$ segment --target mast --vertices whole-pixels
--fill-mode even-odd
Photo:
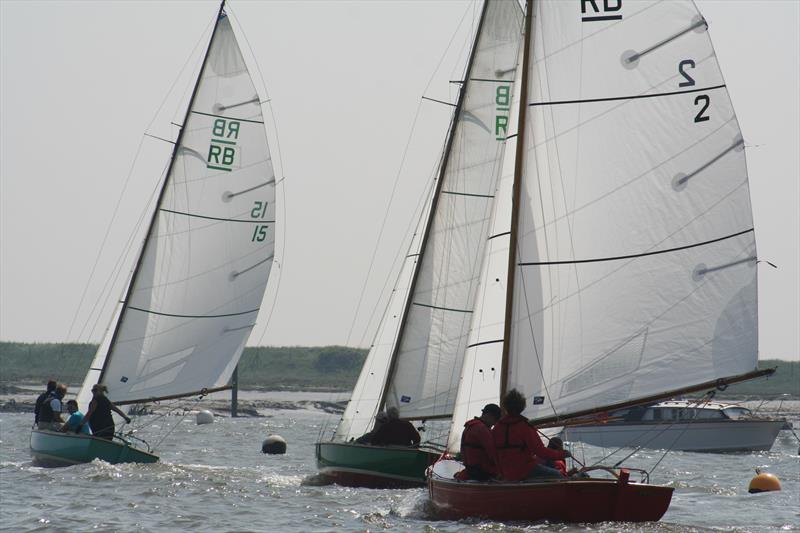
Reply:
[[[226,0],[222,0],[218,11],[213,30],[206,49],[201,67],[198,75],[185,113],[183,122],[174,145],[169,164],[149,225],[147,232],[123,300],[122,307],[113,332],[98,380],[98,382],[102,382],[107,367],[112,355],[119,332],[128,308],[128,303],[141,267],[159,212],[170,178],[179,148],[183,137],[184,129],[192,109],[201,79],[205,70],[211,48],[215,38],[220,19],[223,13]]]
[[[506,306],[501,367],[501,377],[500,398],[505,397],[508,381],[508,365],[511,335],[511,325],[513,317],[513,299],[516,270],[516,254],[521,185],[525,146],[524,141],[525,137],[528,93],[528,66],[530,61],[531,25],[533,14],[533,0],[528,0],[526,4],[525,23],[523,37],[523,64],[520,93],[517,140],[515,160],[514,180],[512,194],[511,220],[510,227]]]
[[[443,153],[440,169],[420,247],[415,269],[408,292],[408,296],[403,310],[403,314],[393,348],[386,380],[383,387],[378,405],[378,412],[384,408],[389,387],[395,373],[398,354],[414,292],[419,274],[419,269],[425,252],[437,206],[439,201],[445,174],[450,157],[450,153],[454,140],[455,131],[462,108],[471,73],[473,63],[485,18],[488,2],[491,0],[486,0],[483,5],[473,44],[467,64],[464,82],[459,93],[448,134],[447,144]]]

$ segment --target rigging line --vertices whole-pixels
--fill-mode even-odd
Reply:
[[[532,106],[547,106],[567,104],[578,104],[615,101],[642,99],[662,97],[715,90],[726,87],[725,83],[717,85],[706,87],[676,91],[657,93],[632,95],[612,97],[593,98],[587,99],[565,100],[536,102],[532,102],[527,105]]]
[[[353,330],[357,320],[367,283],[372,272],[375,258],[388,216],[388,211],[392,204],[396,187],[403,168],[414,131],[420,114],[422,101],[417,104],[417,108],[410,133],[404,149],[400,164],[384,219],[382,223],[378,238],[376,241],[366,279],[361,291],[351,327],[347,337],[348,344]],[[459,29],[463,24],[471,7],[467,5],[458,24],[452,34],[447,46],[440,57],[422,93],[423,95],[427,93],[432,83],[456,37]],[[379,297],[367,324],[367,329],[380,301]],[[384,283],[384,287],[388,284],[391,274],[387,277]],[[434,167],[434,174],[435,174],[438,167]],[[362,338],[366,335],[366,328]],[[378,335],[379,327],[375,334]],[[423,198],[427,198],[426,194]],[[413,237],[411,242],[413,245]]]
[[[109,303],[116,308],[116,302],[110,299],[110,292],[123,274],[123,267],[128,257],[134,250],[134,242],[157,194],[161,183],[164,178],[168,163],[166,163],[160,177],[156,182],[148,200],[142,210],[119,255],[100,292],[100,296],[95,301],[80,331],[78,338],[82,337],[86,329],[89,325],[96,310],[98,310],[97,316],[87,336],[87,340],[93,337],[95,330],[98,326],[100,317]],[[113,225],[113,217],[108,229]],[[119,202],[114,211],[119,208]]]
[[[754,231],[754,227],[722,237],[710,240],[683,246],[660,250],[635,254],[602,258],[597,258],[578,260],[559,261],[537,262],[520,262],[517,266],[540,266],[587,263],[611,261],[636,258],[674,252],[707,245],[737,237]]]
[[[207,216],[184,212],[177,211],[164,208],[160,208],[159,211],[195,218],[228,222],[253,223],[275,223],[275,220],[261,220],[259,219],[247,220],[224,218]]]
[[[401,157],[400,166],[396,175],[390,194],[389,201],[384,212],[384,215],[373,250],[370,260],[367,275],[361,290],[351,326],[346,339],[345,345],[349,344],[352,333],[356,323],[368,282],[372,272],[379,247],[386,225],[391,207],[395,198],[395,194],[406,159],[406,158],[421,110],[421,103],[419,101],[408,138]]]
[[[201,319],[204,318],[220,318],[238,316],[254,313],[259,311],[260,308],[253,309],[246,311],[234,313],[215,315],[189,315],[165,313],[145,309],[132,306],[128,306],[128,309],[139,311],[144,313],[162,316],[181,318]]]

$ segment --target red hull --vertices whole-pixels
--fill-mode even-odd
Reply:
[[[476,517],[504,521],[550,521],[586,523],[612,521],[639,522],[659,520],[668,509],[674,488],[631,483],[613,480],[591,479],[521,483],[494,483],[460,482],[439,477],[434,474],[428,478],[430,496],[438,518],[455,520],[467,517]]]

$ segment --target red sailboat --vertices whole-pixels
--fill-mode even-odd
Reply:
[[[560,426],[614,410],[710,389],[773,372],[757,371],[757,326],[756,253],[743,141],[707,30],[707,24],[691,1],[579,2],[527,0],[520,70],[514,101],[518,114],[506,144],[516,144],[513,177],[501,180],[454,411],[448,445],[450,455],[459,451],[462,424],[489,402],[496,402],[514,387],[528,400],[524,415],[536,426]],[[515,482],[457,480],[462,464],[446,456],[427,471],[432,506],[441,518],[483,517],[500,520],[544,520],[579,522],[660,520],[668,508],[674,488],[649,484],[648,471],[590,464],[581,470],[590,476]]]

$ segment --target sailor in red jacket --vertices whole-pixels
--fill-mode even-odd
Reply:
[[[564,477],[558,470],[539,464],[536,457],[546,460],[554,460],[563,459],[570,456],[568,451],[548,449],[544,446],[536,429],[530,425],[527,418],[521,415],[526,405],[525,397],[515,389],[511,389],[502,400],[501,404],[506,413],[492,428],[492,433],[499,461],[500,478],[506,481],[518,481],[534,477]]]
[[[492,435],[490,429],[501,416],[501,408],[495,404],[487,404],[483,409],[480,417],[476,417],[465,423],[461,439],[460,453],[465,469],[455,475],[456,479],[462,480],[471,479],[485,481],[497,476],[497,456]]]

